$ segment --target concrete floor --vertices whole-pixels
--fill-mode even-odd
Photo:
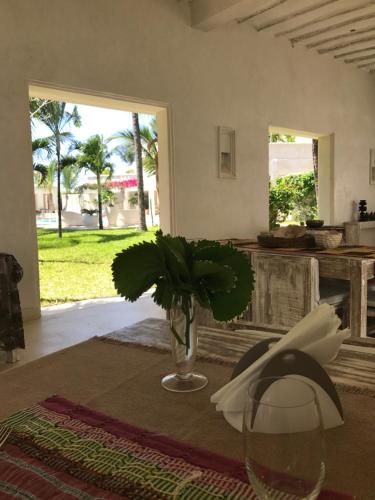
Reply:
[[[119,297],[90,300],[43,308],[41,318],[24,323],[26,350],[19,350],[20,359],[17,363],[11,364],[5,363],[5,353],[1,353],[0,364],[0,371],[15,368],[46,355],[84,341],[94,336],[99,336],[150,317],[165,318],[165,312],[155,304],[151,298],[151,292],[147,292],[136,302],[130,303]]]

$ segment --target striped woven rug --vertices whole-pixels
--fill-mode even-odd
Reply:
[[[4,500],[14,498],[35,499],[98,500],[111,499],[154,500],[256,500],[257,497],[247,479],[244,464],[174,440],[168,437],[135,427],[57,396],[53,396],[31,407],[18,411],[3,422],[12,432],[0,452],[0,498]],[[319,496],[319,500],[351,500],[351,496],[325,490]],[[290,500],[296,497],[289,494],[280,494],[277,499]]]
[[[375,397],[375,348],[343,345],[335,361],[326,367],[329,374],[337,387],[345,391],[364,394]],[[282,336],[274,333],[251,330],[241,330],[233,331],[199,327],[199,336],[198,357],[206,361],[210,361],[228,365],[234,365],[244,353],[258,342],[267,338],[277,338]],[[121,343],[135,343],[141,346],[161,351],[169,351],[169,324],[166,320],[151,318],[98,338],[102,341]]]

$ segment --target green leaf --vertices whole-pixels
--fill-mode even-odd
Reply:
[[[189,283],[191,282],[189,270],[186,261],[185,247],[183,243],[183,238],[179,237],[163,236],[160,230],[157,233],[156,243],[164,255],[168,271],[169,271],[172,282],[177,286],[183,283]]]
[[[166,310],[170,309],[172,307],[174,295],[174,289],[171,285],[166,279],[160,279],[157,284],[156,288],[153,294],[152,293],[152,297],[156,304]]]
[[[209,261],[196,261],[193,265],[192,273],[194,281],[199,281],[202,287],[205,287],[210,292],[226,291],[231,289],[235,284],[236,277],[231,268],[227,266],[225,267],[219,264]]]
[[[227,257],[229,257],[235,254],[239,251],[229,244],[227,245],[223,245],[217,244],[219,245],[211,246],[207,245],[197,248],[193,255],[196,260],[208,260],[219,263],[223,263]]]
[[[210,248],[215,247],[213,248],[221,247],[220,243],[214,240],[198,240],[200,241],[190,242],[190,243],[193,255],[194,258],[198,258],[197,256],[202,249]]]
[[[210,298],[206,289],[203,285],[200,285],[199,283],[195,286],[194,295],[199,304],[204,308],[210,308]]]
[[[180,237],[164,236],[161,231],[157,233],[156,243],[142,243],[129,248],[116,256],[112,266],[115,285],[120,294],[133,302],[152,285],[156,283],[156,288],[153,294],[153,298],[156,303],[165,309],[169,309],[180,300],[186,309],[191,297],[194,296],[202,307],[211,308],[215,319],[219,321],[228,321],[243,312],[250,301],[253,285],[253,275],[247,255],[230,245],[221,245],[216,241],[203,240],[199,242],[187,242],[185,238]]]
[[[113,280],[117,291],[128,300],[132,301],[136,300],[155,283],[159,280],[160,277],[166,274],[165,262],[162,253],[155,243],[144,242],[128,248],[117,254],[112,264]]]
[[[221,261],[222,264],[227,265],[233,270],[237,278],[235,286],[228,292],[220,292],[213,294],[209,294],[211,306],[214,318],[218,321],[229,321],[242,313],[247,307],[250,301],[253,288],[254,279],[253,274],[249,260],[246,254],[241,252],[234,248],[224,247],[229,249],[231,254],[225,249],[226,258]]]

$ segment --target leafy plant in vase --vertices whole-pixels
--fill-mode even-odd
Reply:
[[[189,241],[180,236],[174,237],[157,231],[155,242],[143,242],[132,246],[117,254],[112,264],[113,278],[117,291],[129,301],[135,301],[154,284],[155,290],[152,295],[154,302],[169,312],[172,356],[176,365],[176,372],[163,378],[161,383],[165,389],[178,392],[199,390],[207,384],[207,378],[203,375],[192,372],[197,351],[197,327],[195,309],[196,302],[203,307],[211,310],[215,320],[226,322],[241,314],[247,308],[253,289],[253,274],[249,260],[246,254],[236,249],[230,244],[222,245],[218,242],[209,240]]]

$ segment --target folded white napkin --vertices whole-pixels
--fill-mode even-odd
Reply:
[[[242,414],[247,394],[247,390],[250,384],[257,379],[266,362],[278,352],[288,349],[296,349],[307,353],[323,366],[334,360],[343,341],[351,335],[349,329],[338,330],[341,322],[335,313],[334,308],[324,303],[315,309],[304,318],[276,343],[261,357],[242,373],[211,396],[211,402],[216,404],[216,411],[223,411],[224,415],[231,424],[237,428],[240,426],[238,417],[234,425],[228,415],[238,412]]]

